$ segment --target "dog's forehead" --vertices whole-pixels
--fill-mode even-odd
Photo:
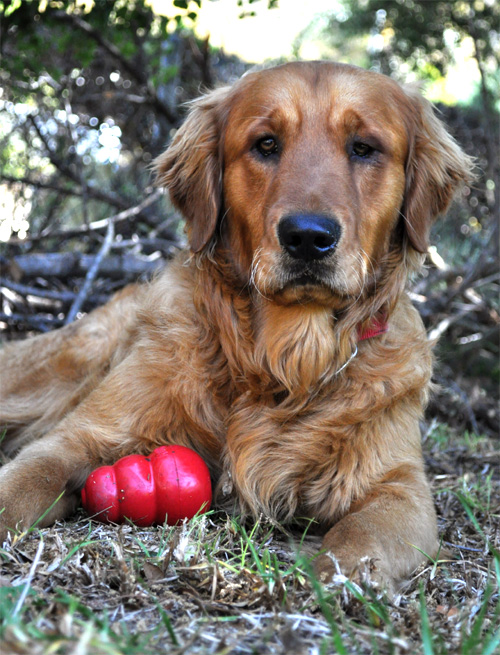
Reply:
[[[385,76],[353,66],[328,62],[295,62],[290,64],[247,74],[234,88],[235,95],[231,113],[236,119],[235,123],[241,127],[244,123],[260,119],[284,117],[289,126],[299,123],[307,116],[313,121],[324,115],[334,122],[352,121],[355,116],[362,117],[364,122],[377,123],[385,127],[394,126],[395,131],[401,132],[405,112],[409,111],[409,99],[398,84]]]

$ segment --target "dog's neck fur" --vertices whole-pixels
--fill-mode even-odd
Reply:
[[[376,293],[361,298],[337,315],[329,308],[317,304],[281,305],[263,297],[247,286],[238,288],[229,258],[217,257],[217,264],[209,257],[198,258],[195,262],[196,288],[195,302],[200,315],[205,317],[210,330],[216,333],[227,360],[234,387],[241,392],[250,392],[259,397],[270,397],[285,391],[290,398],[302,398],[315,395],[322,387],[333,379],[355,351],[358,332],[366,328],[380,311],[389,316],[405,287],[408,269],[400,264],[403,257],[402,250],[398,249],[387,256],[382,268],[384,274],[377,283]]]
[[[303,305],[281,306],[258,296],[255,300],[258,306],[255,333],[254,361],[256,366],[267,373],[271,380],[276,380],[280,387],[292,395],[310,394],[328,377],[333,363],[343,356],[338,351],[334,336],[334,319],[330,309],[317,305]]]

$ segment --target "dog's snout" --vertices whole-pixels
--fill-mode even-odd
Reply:
[[[278,228],[278,235],[281,246],[294,258],[306,261],[319,260],[333,253],[337,245],[341,232],[341,227],[335,219],[326,216],[307,214],[297,214],[284,217],[280,222]]]

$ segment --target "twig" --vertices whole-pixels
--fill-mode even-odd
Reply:
[[[130,239],[118,241],[115,241],[112,246],[112,251],[118,251],[131,248],[135,248],[140,245],[143,251],[145,247],[150,250],[162,251],[165,254],[169,255],[181,248],[181,244],[177,241],[169,239],[152,238],[143,237],[139,239]]]
[[[0,178],[3,182],[10,184],[20,184],[30,186],[41,189],[52,190],[65,195],[81,196],[81,192],[73,188],[62,187],[54,183],[48,181],[34,180],[28,177],[16,177],[1,173]]]
[[[76,159],[77,165],[79,182],[82,193],[82,211],[84,224],[87,225],[89,221],[88,214],[88,185],[85,179],[83,160],[79,157]],[[66,121],[65,122],[67,131],[75,153],[77,152],[77,144],[78,138],[76,130],[69,119],[70,116],[73,112],[69,97],[62,92],[61,96],[64,100]],[[69,95],[69,89],[63,89],[67,91]]]
[[[476,305],[467,305],[456,314],[451,316],[448,316],[442,320],[440,322],[436,327],[429,331],[428,336],[428,340],[432,342],[440,338],[448,329],[451,325],[459,320],[471,312],[475,312],[478,309]]]
[[[488,284],[492,282],[499,281],[500,279],[500,272],[496,272],[486,277],[479,279],[473,282],[470,286],[470,288],[474,288]]]
[[[88,231],[101,229],[107,226],[110,221],[114,223],[138,216],[144,209],[159,199],[163,193],[161,189],[157,189],[144,199],[140,204],[122,211],[114,215],[107,218],[92,222],[87,226],[82,226],[81,231],[83,233]]]
[[[101,219],[79,227],[64,230],[52,231],[48,230],[37,235],[30,235],[21,240],[16,238],[9,239],[8,243],[12,244],[36,242],[49,238],[57,238],[64,239],[87,234],[107,228],[109,221],[115,223],[134,218],[141,217],[143,210],[155,202],[161,197],[163,193],[161,189],[156,189],[139,204],[103,219]],[[43,188],[53,188],[50,186],[34,185]],[[62,189],[55,189],[64,193],[67,192]],[[74,195],[81,195],[74,192],[68,192]],[[26,181],[27,184],[31,184],[31,181]]]
[[[76,184],[81,186],[81,181],[71,168],[65,164],[61,158],[57,156],[55,152],[51,148],[48,140],[39,126],[34,116],[30,114],[27,118],[33,126],[39,137],[43,143],[50,161],[54,167],[58,169],[64,176],[68,178]],[[102,201],[119,208],[125,209],[126,201],[118,196],[96,189],[95,185],[87,184],[87,192],[89,196]]]
[[[21,284],[5,278],[0,278],[0,286],[15,292],[23,296],[32,296],[61,302],[62,303],[70,303],[74,301],[77,295],[77,294],[71,291],[57,291]],[[88,299],[97,304],[103,304],[109,297],[105,294],[97,294],[90,297]]]
[[[210,65],[210,58],[209,37],[206,37],[201,43],[201,48],[193,37],[194,36],[189,36],[187,42],[194,60],[200,69],[202,76],[202,83],[207,87],[212,87],[214,83],[213,76]]]
[[[163,101],[157,95],[143,68],[137,66],[123,55],[117,47],[103,38],[102,34],[88,23],[74,13],[68,13],[61,11],[56,11],[53,15],[60,20],[65,22],[69,22],[92,38],[97,43],[109,54],[121,64],[125,70],[137,80],[141,84],[145,86],[151,104],[174,126],[178,121],[180,117]]]
[[[90,268],[86,276],[85,281],[81,289],[67,314],[65,321],[65,325],[71,323],[76,317],[89,293],[95,278],[99,270],[102,261],[109,251],[114,237],[114,222],[109,220],[108,224],[106,236],[100,249],[96,256],[93,264]]]
[[[43,538],[41,538],[33,561],[27,578],[26,583],[20,596],[13,611],[12,616],[14,617],[18,614],[21,609],[23,605],[30,587],[33,578],[44,548],[44,543]]]
[[[473,285],[476,281],[484,276],[488,265],[488,259],[495,259],[494,254],[488,248],[484,248],[475,263],[464,276],[462,282],[455,288],[453,288],[447,296],[446,301],[446,306],[450,305],[454,298],[461,294],[468,288]],[[496,248],[496,237],[498,230],[498,223],[495,222],[491,236],[492,240],[491,242]]]
[[[63,325],[63,321],[60,319],[55,317],[51,318],[45,316],[35,315],[27,315],[15,313],[9,314],[0,311],[0,321],[8,323],[16,322],[29,325],[40,332],[48,332],[55,328]]]
[[[462,550],[466,550],[472,552],[482,553],[484,549],[480,548],[473,548],[445,541],[443,541],[443,544],[454,548]]]
[[[465,412],[466,413],[473,431],[476,434],[480,434],[480,430],[473,410],[467,395],[460,387],[457,383],[450,379],[446,379],[442,377],[436,377],[436,380],[441,387],[445,388],[448,392],[452,391],[461,399]]]

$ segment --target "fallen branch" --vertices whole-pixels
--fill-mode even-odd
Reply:
[[[52,278],[85,277],[95,261],[96,255],[83,255],[76,253],[48,253],[46,254],[31,254],[14,256],[9,262],[8,269],[10,274],[16,282],[26,279],[38,277]],[[128,254],[112,255],[104,258],[100,266],[102,276],[114,279],[134,279],[142,275],[149,275],[163,268],[164,262],[161,258],[151,259],[143,258]]]
[[[84,283],[67,314],[65,321],[66,325],[73,322],[84,303],[92,287],[95,278],[101,266],[103,260],[109,252],[114,236],[114,222],[109,220],[106,236],[102,245],[86,275]]]
[[[61,319],[54,317],[43,316],[39,314],[35,315],[13,313],[9,314],[0,312],[0,321],[5,322],[10,324],[15,323],[19,323],[30,326],[35,329],[41,332],[48,332],[63,325],[63,321]]]
[[[29,296],[50,300],[64,304],[69,304],[73,302],[77,295],[75,292],[64,290],[57,291],[21,284],[6,278],[0,278],[0,287],[8,289],[26,298],[29,303]],[[105,294],[93,294],[88,296],[87,300],[92,303],[98,305],[103,304],[109,299],[109,295]]]
[[[454,394],[459,397],[462,405],[462,407],[466,414],[470,425],[472,429],[476,434],[480,434],[480,432],[474,411],[467,395],[456,382],[450,379],[439,376],[436,380],[440,387],[450,395]]]

